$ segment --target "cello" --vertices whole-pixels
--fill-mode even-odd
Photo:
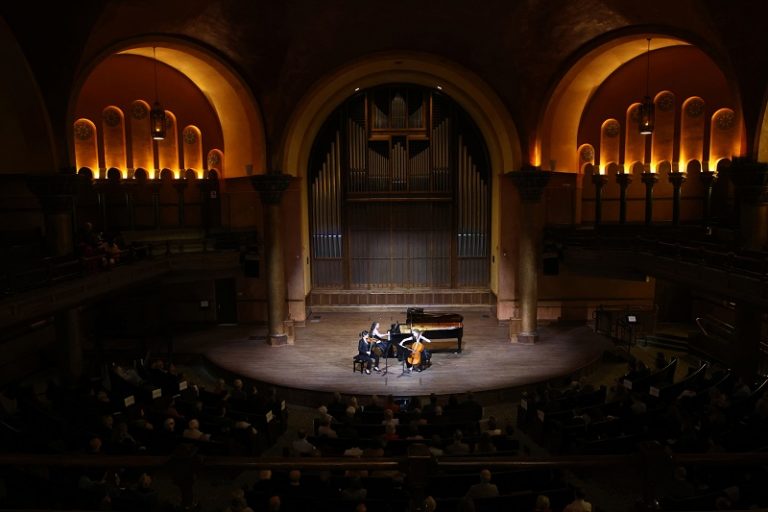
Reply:
[[[424,344],[418,339],[410,346],[411,354],[407,358],[407,363],[412,367],[421,365],[422,359],[422,353],[424,350]]]

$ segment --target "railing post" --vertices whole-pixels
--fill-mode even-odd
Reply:
[[[680,220],[681,198],[681,189],[684,182],[686,181],[687,177],[686,173],[682,172],[669,172],[669,180],[673,187],[673,215],[672,222],[675,226],[679,225]]]
[[[608,180],[607,176],[601,174],[597,174],[592,176],[593,183],[595,187],[595,203],[594,222],[595,226],[600,226],[602,219],[602,191],[604,187]]]
[[[653,187],[658,181],[658,177],[656,173],[650,172],[644,172],[641,179],[646,186],[645,205],[645,224],[648,225],[652,224],[653,220]]]

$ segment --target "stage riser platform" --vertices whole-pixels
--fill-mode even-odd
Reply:
[[[400,311],[412,306],[425,307],[430,310],[449,310],[488,311],[494,309],[496,302],[495,297],[489,290],[423,290],[381,291],[359,290],[330,290],[322,291],[314,290],[308,298],[308,305],[313,312],[342,311],[365,311],[370,309],[392,311]]]
[[[539,327],[539,343],[528,345],[509,342],[507,325],[486,314],[465,312],[462,354],[449,350],[435,350],[432,356],[432,366],[420,373],[403,372],[403,365],[394,358],[380,362],[381,373],[363,374],[353,371],[352,359],[357,352],[358,333],[377,320],[383,327],[405,319],[404,311],[390,313],[379,310],[365,313],[328,313],[313,315],[304,327],[296,327],[296,344],[273,348],[260,339],[249,339],[232,331],[232,336],[216,339],[211,336],[199,336],[206,341],[200,352],[211,364],[231,377],[237,376],[278,387],[291,402],[317,406],[325,402],[334,391],[363,398],[372,395],[419,396],[460,394],[470,391],[483,395],[485,403],[503,401],[518,396],[522,389],[544,382],[567,379],[571,376],[588,371],[601,361],[604,353],[614,347],[611,340],[595,333],[585,324],[554,324]]]

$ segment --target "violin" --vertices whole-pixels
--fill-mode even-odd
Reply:
[[[381,346],[381,342],[375,338],[371,337],[368,337],[367,340],[371,348],[371,352],[380,357],[383,355],[383,349]]]
[[[410,348],[411,353],[407,358],[408,364],[412,366],[417,366],[421,364],[422,357],[422,353],[424,350],[424,345],[420,340],[416,340]]]

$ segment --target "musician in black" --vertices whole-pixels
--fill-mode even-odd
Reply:
[[[399,346],[404,349],[403,357],[406,361],[406,367],[408,371],[412,371],[412,365],[408,361],[408,352],[414,352],[413,346],[418,342],[420,343],[422,347],[420,351],[419,363],[416,369],[420,372],[426,367],[430,365],[431,353],[426,349],[426,345],[423,343],[431,343],[431,340],[424,336],[423,333],[416,329],[412,329],[411,337],[409,336],[400,341]],[[407,343],[411,346],[406,346]]]
[[[379,357],[376,353],[372,353],[372,345],[369,341],[369,332],[365,330],[360,333],[360,337],[358,343],[358,358],[366,363],[365,371],[366,375],[371,373],[371,365],[373,361],[374,366],[373,367],[376,372],[380,371],[378,366],[379,362]]]
[[[391,344],[389,330],[386,334],[382,334],[379,332],[380,322],[373,322],[370,329],[369,338],[371,338],[376,346],[374,349],[379,348],[379,355],[388,358],[390,354]]]

